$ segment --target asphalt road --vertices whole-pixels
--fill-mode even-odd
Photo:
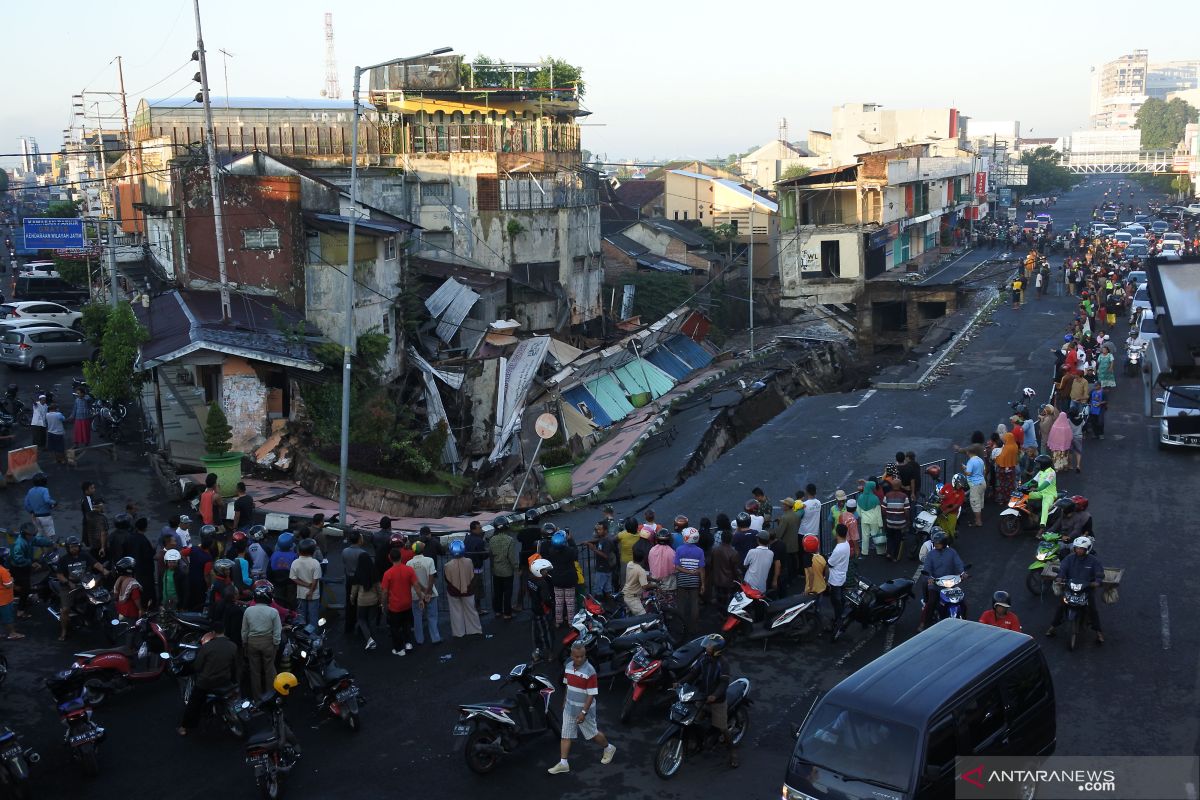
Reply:
[[[471,775],[451,745],[457,702],[487,700],[498,692],[487,676],[505,672],[528,653],[529,631],[525,615],[510,623],[485,617],[485,637],[420,648],[404,659],[339,641],[339,658],[355,672],[368,698],[362,733],[354,734],[334,724],[319,726],[304,692],[289,703],[288,716],[306,751],[288,786],[292,797],[420,792],[427,796],[695,798],[731,794],[748,798],[777,798],[790,748],[789,725],[800,721],[815,696],[914,632],[918,616],[914,607],[889,636],[853,628],[843,642],[730,649],[732,668],[752,681],[751,723],[739,771],[728,771],[719,757],[685,765],[681,775],[666,784],[653,775],[650,758],[664,718],[652,715],[624,728],[615,719],[625,687],[601,686],[600,724],[619,748],[612,765],[601,766],[596,746],[577,742],[570,775],[547,776],[557,745],[549,739],[533,742],[486,780]],[[1057,688],[1059,754],[1193,754],[1199,745],[1196,715],[1200,636],[1192,617],[1192,580],[1197,568],[1187,493],[1194,490],[1200,453],[1157,451],[1152,421],[1142,417],[1140,396],[1121,386],[1112,399],[1106,440],[1086,442],[1083,474],[1062,476],[1060,488],[1090,496],[1104,563],[1127,568],[1119,603],[1101,609],[1109,643],[1069,653],[1061,639],[1044,643]],[[1008,415],[1008,403],[1025,385],[1044,390],[1051,374],[1050,348],[1059,340],[1072,304],[1068,298],[1049,297],[1014,311],[1004,306],[971,338],[939,384],[924,392],[883,391],[803,398],[687,483],[653,502],[661,520],[681,511],[693,518],[738,509],[757,484],[776,500],[813,481],[823,497],[882,467],[897,450],[915,450],[923,461],[947,456],[976,429],[988,431]],[[216,730],[179,740],[173,732],[180,705],[170,679],[139,687],[96,711],[110,735],[102,750],[103,775],[90,785],[73,770],[60,743],[57,716],[37,679],[68,662],[71,649],[56,643],[48,619],[27,628],[32,639],[3,646],[15,670],[0,695],[0,720],[13,725],[46,756],[35,772],[39,796],[64,797],[86,790],[103,797],[142,795],[150,785],[176,798],[252,797],[255,789],[238,744]],[[966,587],[970,609],[977,615],[996,588],[1007,588],[1027,630],[1040,636],[1054,609],[1038,602],[1022,587],[1035,548],[1032,537],[1003,540],[995,530],[995,507],[988,506],[984,529],[964,531],[961,552],[974,566]],[[77,480],[97,474],[114,487],[105,496],[155,496],[150,479],[132,455],[116,466],[98,462],[73,474],[52,473],[52,487],[73,510]],[[1099,192],[1093,185],[1050,210],[1059,221],[1086,220]],[[876,579],[913,571],[875,559],[862,572]],[[569,516],[580,529],[596,512],[585,510]],[[11,520],[15,520],[18,492],[7,493]],[[79,648],[99,644],[81,634],[73,644]],[[634,511],[632,502],[617,504],[620,515]]]

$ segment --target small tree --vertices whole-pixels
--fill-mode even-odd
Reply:
[[[205,426],[203,433],[207,455],[224,455],[230,452],[232,431],[225,414],[219,403],[215,401],[209,407]]]
[[[782,181],[803,177],[807,175],[811,172],[810,168],[797,164],[793,164],[784,170],[780,178]]]
[[[81,325],[84,333],[93,344],[100,345],[110,317],[111,307],[107,303],[93,301],[83,306],[82,311]]]
[[[139,345],[148,338],[147,332],[138,322],[129,303],[123,302],[111,310],[100,341],[99,359],[85,362],[83,366],[84,375],[94,395],[100,399],[114,401],[127,401],[131,399],[134,382],[133,367],[138,354]]]

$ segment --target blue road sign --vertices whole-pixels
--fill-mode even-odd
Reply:
[[[79,218],[27,218],[22,222],[26,249],[34,250],[45,249],[78,248],[85,247],[83,220]]]

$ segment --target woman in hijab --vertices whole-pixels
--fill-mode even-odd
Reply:
[[[1006,503],[1015,488],[1017,481],[1017,467],[1020,453],[1013,434],[1005,432],[1001,449],[995,459],[996,475],[996,502],[1002,504]]]
[[[1073,432],[1067,413],[1060,413],[1052,424],[1047,440],[1047,447],[1054,459],[1054,467],[1056,471],[1066,470],[1072,446]]]
[[[1048,453],[1048,448],[1045,448],[1045,444],[1048,440],[1050,431],[1060,412],[1052,405],[1048,404],[1043,406],[1039,413],[1038,427],[1039,439],[1043,443],[1043,447]]]
[[[885,554],[886,538],[883,529],[883,524],[878,495],[876,493],[876,481],[868,479],[860,480],[860,493],[858,498],[859,523],[862,552],[863,556],[869,555],[873,545],[881,555]]]

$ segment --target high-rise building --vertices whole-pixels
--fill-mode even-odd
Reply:
[[[1149,65],[1146,80],[1145,92],[1149,97],[1167,100],[1169,93],[1200,88],[1200,60],[1162,62]]]
[[[1097,129],[1111,129],[1122,130],[1134,127],[1137,109],[1145,102],[1148,70],[1148,51],[1143,49],[1126,54],[1093,69],[1090,116],[1090,127]]]
[[[27,174],[37,174],[41,160],[39,147],[36,138],[32,137],[20,137],[22,167]]]

